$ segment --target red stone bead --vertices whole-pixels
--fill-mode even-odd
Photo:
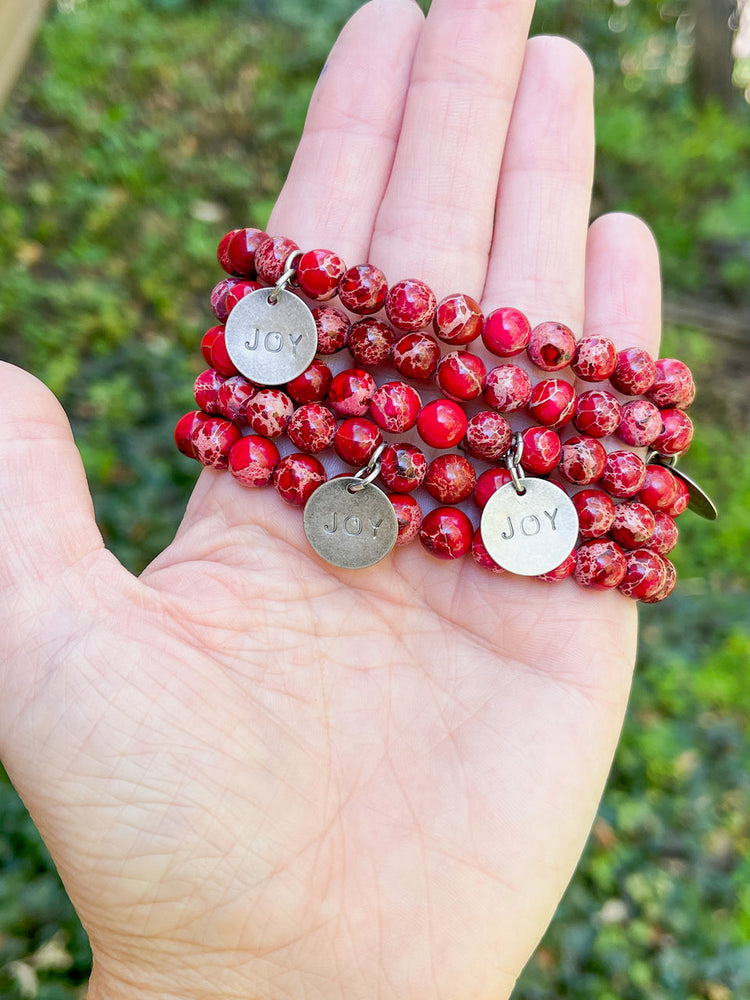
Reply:
[[[339,281],[338,294],[342,306],[352,312],[359,315],[370,315],[378,312],[383,308],[388,288],[386,277],[382,270],[369,264],[364,264],[349,268]]]
[[[305,371],[287,384],[286,389],[288,395],[298,404],[322,401],[326,398],[333,378],[330,368],[324,361],[315,358]]]
[[[212,327],[204,334],[201,343],[201,351],[208,364],[222,375],[227,377],[238,373],[237,369],[231,360],[226,349],[225,338],[225,327],[221,325]]]
[[[575,427],[582,433],[597,438],[604,437],[614,433],[620,424],[622,416],[622,409],[616,397],[605,390],[595,389],[582,393],[577,400],[574,421]]]
[[[494,561],[485,547],[482,536],[480,526],[474,532],[471,545],[471,555],[475,562],[481,567],[488,570],[495,575],[500,575],[506,572],[504,568]]]
[[[223,236],[218,245],[217,250],[217,260],[224,271],[231,276],[239,275],[234,270],[228,255],[228,249],[230,241],[239,230],[235,229],[228,232]]]
[[[258,390],[248,401],[246,407],[246,420],[255,433],[270,438],[278,437],[285,431],[294,409],[293,402],[285,393],[278,389],[267,387]]]
[[[293,445],[301,451],[310,454],[316,454],[328,448],[332,443],[337,428],[336,419],[329,409],[321,403],[313,402],[299,407],[293,414],[289,421],[287,428],[287,434]]]
[[[255,252],[255,266],[258,279],[268,285],[275,285],[285,272],[290,255],[300,249],[294,241],[284,237],[270,237],[259,244]]]
[[[437,507],[424,516],[420,530],[420,540],[425,548],[435,557],[446,560],[460,559],[470,550],[474,532],[470,519],[461,509],[453,507]]]
[[[253,435],[248,435],[241,438],[234,444],[229,453],[229,468],[232,475],[245,487],[254,488],[265,486],[271,481],[274,471],[280,460],[279,452],[275,444],[266,438]]]
[[[528,412],[537,423],[556,428],[562,427],[572,419],[575,413],[576,405],[576,395],[572,385],[562,378],[543,379],[534,386],[528,405]]]
[[[528,318],[519,310],[509,307],[496,309],[486,317],[482,334],[482,341],[489,352],[501,357],[508,357],[518,354],[526,348],[529,342],[531,334],[531,328]]]
[[[194,397],[200,409],[210,414],[216,414],[218,410],[218,391],[225,379],[222,375],[213,368],[209,368],[198,375],[194,383]]]
[[[615,506],[611,498],[601,490],[595,489],[585,489],[573,495],[572,500],[578,515],[580,536],[585,539],[593,539],[602,537],[608,533],[614,520]]]
[[[225,323],[228,316],[228,311],[226,305],[226,300],[229,293],[235,285],[239,284],[241,279],[232,277],[228,277],[221,280],[212,290],[210,298],[210,303],[212,311],[220,323]]]
[[[452,294],[445,298],[437,305],[433,322],[433,328],[438,338],[449,344],[456,345],[465,345],[477,339],[481,335],[484,318],[478,303],[472,298],[464,294]]]
[[[474,492],[474,498],[478,506],[483,509],[491,496],[499,489],[512,480],[510,472],[506,467],[496,467],[488,470],[483,473],[478,477]]]
[[[345,463],[358,467],[364,467],[383,440],[381,431],[373,422],[361,417],[354,417],[345,420],[340,424],[335,434],[333,444],[338,455]]]
[[[545,371],[560,371],[570,364],[574,356],[576,344],[575,338],[571,330],[561,323],[547,322],[538,325],[532,330],[527,349],[527,353],[531,361],[538,367]]]
[[[398,532],[395,545],[399,547],[410,543],[418,536],[423,518],[421,507],[414,497],[401,494],[392,494],[387,496],[394,508],[398,524]]]
[[[390,323],[399,330],[410,332],[420,330],[432,323],[436,308],[436,298],[431,289],[422,281],[415,279],[406,279],[396,283],[388,290],[385,300],[385,310]]]
[[[610,378],[612,387],[626,395],[640,395],[648,391],[653,383],[656,375],[656,369],[654,361],[648,352],[640,348],[630,348],[619,352],[615,369]]]
[[[624,549],[633,550],[645,546],[653,536],[655,528],[655,518],[653,513],[646,505],[636,501],[622,503],[616,506],[614,518],[610,533],[613,539]]]
[[[501,460],[511,445],[513,433],[510,426],[503,416],[493,411],[480,411],[471,418],[468,423],[465,438],[465,447],[472,456],[483,461],[493,462]]]
[[[467,417],[461,406],[451,400],[443,399],[436,399],[426,404],[419,413],[417,420],[417,431],[424,442],[433,447],[443,449],[455,447],[465,435],[468,423]]]
[[[668,559],[663,558],[665,570],[665,582],[662,588],[649,598],[641,598],[642,603],[650,604],[659,602],[664,600],[671,595],[675,587],[677,579],[676,571],[674,566]]]
[[[255,254],[259,245],[269,238],[267,233],[256,228],[245,228],[236,230],[229,234],[230,238],[222,250],[226,237],[221,241],[217,255],[220,264],[224,270],[231,274],[246,277],[255,277]]]
[[[666,456],[680,455],[689,448],[693,435],[693,423],[688,414],[681,410],[674,408],[661,410],[662,427],[659,434],[652,442],[653,449],[660,454]]]
[[[654,463],[647,465],[643,484],[638,495],[638,500],[646,505],[653,511],[661,510],[665,511],[671,506],[677,495],[677,479],[670,470],[658,464]]]
[[[622,499],[626,499],[635,496],[640,490],[644,482],[646,470],[645,464],[639,456],[633,452],[627,451],[615,451],[608,454],[600,484],[611,496]]]
[[[612,589],[619,585],[626,573],[626,559],[622,549],[612,540],[593,540],[582,543],[576,553],[576,564],[574,575],[577,582],[584,587],[600,590]]]
[[[387,488],[396,493],[408,493],[419,487],[424,481],[428,467],[427,459],[421,450],[410,443],[400,442],[385,448],[380,458],[381,468],[380,476]]]
[[[395,341],[395,333],[387,323],[372,317],[367,317],[354,323],[350,326],[347,338],[347,347],[354,360],[362,365],[373,367],[383,364],[391,358]]]
[[[257,393],[257,387],[242,375],[235,375],[226,379],[218,390],[217,397],[217,409],[220,414],[239,425],[247,424],[247,403]]]
[[[210,415],[200,410],[187,412],[179,419],[175,427],[174,434],[175,444],[180,452],[190,458],[197,459],[193,443],[193,435],[198,425],[210,419]]]
[[[433,497],[441,504],[458,504],[472,495],[476,481],[476,473],[470,462],[464,457],[454,453],[438,455],[429,465],[425,482],[425,486]]]
[[[694,382],[692,382],[684,397],[673,404],[675,408],[684,410],[689,408],[694,403],[696,392],[696,387]]]
[[[429,380],[434,375],[441,357],[441,352],[438,343],[430,336],[418,333],[412,333],[398,340],[394,347],[393,354],[393,363],[398,372],[404,377],[420,380]]]
[[[532,386],[530,378],[524,370],[512,364],[495,367],[487,374],[485,382],[484,398],[491,407],[501,413],[512,413],[524,408],[529,402],[532,392]]]
[[[663,588],[667,580],[666,566],[661,556],[644,548],[640,548],[625,554],[626,564],[625,574],[619,586],[620,592],[631,599],[640,600],[652,598]]]
[[[235,284],[228,293],[225,300],[225,309],[228,316],[240,300],[263,287],[259,282],[248,280],[244,280]]]
[[[330,355],[342,350],[346,343],[350,325],[348,317],[338,309],[328,306],[313,307],[312,314],[316,325],[318,340],[317,348],[319,353],[326,355]]]
[[[303,506],[318,486],[327,480],[325,469],[319,460],[313,456],[300,453],[293,453],[280,460],[273,473],[273,484],[279,494],[284,501],[295,506]]]
[[[656,372],[653,384],[648,391],[648,396],[658,407],[662,409],[683,403],[694,394],[694,384],[692,374],[688,366],[683,362],[676,359],[667,358],[657,360],[655,364]]]
[[[296,266],[296,279],[302,291],[311,299],[318,301],[325,301],[336,295],[339,283],[346,270],[346,266],[341,257],[329,250],[318,249],[305,252],[298,260]]]
[[[646,447],[651,445],[661,431],[662,423],[660,411],[654,404],[644,399],[639,399],[626,403],[622,408],[622,416],[617,432],[618,436],[624,443],[634,447]]]
[[[333,377],[328,394],[328,401],[332,409],[341,416],[364,416],[370,407],[370,403],[377,387],[374,379],[369,373],[361,369],[346,369]]]
[[[415,426],[422,403],[418,392],[411,386],[403,382],[387,382],[375,391],[370,404],[370,412],[372,420],[382,429],[389,433],[400,434]]]
[[[559,436],[551,428],[534,426],[522,431],[523,445],[523,452],[521,463],[524,470],[532,475],[544,475],[550,472],[558,465],[561,455],[562,448]]]
[[[578,485],[588,485],[600,479],[604,470],[607,454],[605,449],[598,440],[586,436],[572,437],[562,445],[561,457],[558,467],[561,476],[569,482]]]
[[[576,565],[576,557],[573,551],[565,560],[554,569],[544,574],[539,574],[536,578],[542,581],[552,583],[559,582],[570,577],[574,573]]]
[[[643,547],[655,552],[661,556],[665,556],[676,546],[679,536],[679,530],[672,516],[662,511],[655,511],[653,515],[655,522],[654,532],[651,538]]]
[[[230,421],[218,416],[210,416],[204,421],[196,421],[193,425],[191,438],[195,457],[204,465],[219,469],[226,469],[228,465],[228,458],[231,448],[241,436],[241,431]]]
[[[614,371],[617,363],[617,350],[615,344],[607,338],[602,336],[590,336],[578,341],[571,365],[572,371],[584,382],[596,382],[608,379]]]
[[[458,402],[476,399],[482,394],[486,376],[486,369],[482,360],[476,355],[469,352],[456,351],[447,354],[442,358],[438,365],[436,376],[438,384],[444,395],[453,400]]]
[[[685,481],[678,477],[675,477],[676,481],[676,489],[675,496],[672,502],[668,507],[664,508],[664,512],[674,518],[680,516],[688,507],[690,498],[689,489]]]

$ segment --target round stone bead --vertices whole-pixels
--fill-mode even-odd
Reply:
[[[325,362],[316,358],[311,363],[305,371],[287,384],[286,389],[288,395],[298,404],[323,401],[327,396],[333,377],[331,370]]]
[[[389,494],[388,498],[393,506],[396,514],[398,525],[398,532],[395,545],[400,547],[410,543],[418,536],[423,518],[421,507],[414,497],[402,494]]]
[[[653,384],[648,391],[648,396],[658,407],[662,409],[683,403],[694,394],[694,384],[692,374],[688,366],[680,360],[668,358],[655,361],[656,374]]]
[[[493,311],[486,317],[482,334],[482,340],[488,351],[497,356],[508,357],[518,354],[526,348],[529,342],[531,334],[531,328],[528,318],[520,311],[514,308],[504,307]]]
[[[193,423],[191,438],[194,455],[202,464],[217,469],[226,469],[228,465],[228,456],[232,447],[241,436],[241,431],[230,421],[218,416],[208,416],[206,420],[197,421]]]
[[[470,549],[474,532],[470,519],[461,509],[453,507],[437,507],[424,516],[420,530],[420,540],[423,545],[433,556],[445,560],[454,560],[463,557]]]
[[[254,278],[256,274],[255,261],[255,254],[260,244],[269,239],[268,234],[256,228],[249,227],[236,230],[224,237],[220,243],[217,255],[220,264],[227,273],[244,277]]]
[[[647,392],[653,383],[656,375],[656,367],[653,359],[648,352],[640,348],[629,348],[618,353],[616,366],[610,378],[611,385],[618,391],[626,395],[636,396]]]
[[[293,445],[301,451],[310,454],[316,454],[326,449],[332,444],[337,427],[336,419],[328,408],[320,403],[313,402],[299,407],[293,414],[288,423],[287,434]]]
[[[307,501],[317,487],[326,481],[326,472],[321,462],[313,456],[301,453],[293,453],[280,460],[273,473],[273,484],[279,494],[284,501],[295,506],[304,506]]]
[[[646,466],[638,455],[630,451],[613,451],[607,457],[603,474],[600,480],[600,485],[612,496],[619,499],[627,499],[632,497],[640,491],[645,478]]]
[[[338,415],[347,417],[358,416],[363,416],[367,413],[372,399],[377,387],[374,379],[369,373],[361,369],[346,369],[333,377],[328,393],[328,401],[330,406]]]
[[[604,590],[616,588],[621,582],[626,573],[626,558],[621,548],[613,540],[593,540],[582,543],[577,550],[574,574],[576,581],[582,586],[593,589]]]
[[[422,329],[432,323],[436,308],[436,298],[431,289],[422,281],[415,279],[406,279],[396,283],[388,290],[385,300],[385,310],[390,323],[396,328],[405,332],[413,332]]]
[[[481,567],[489,571],[495,575],[501,575],[507,571],[493,560],[485,546],[482,537],[480,525],[474,532],[471,545],[471,555],[475,562]]]
[[[608,533],[614,520],[615,508],[613,500],[603,491],[596,489],[585,489],[575,494],[571,498],[578,515],[580,537],[588,540],[602,537]]]
[[[560,323],[552,322],[546,322],[539,325],[532,330],[527,349],[527,353],[533,364],[545,371],[560,371],[570,364],[575,352],[576,342],[572,331],[566,326]]]
[[[660,411],[661,415],[662,426],[658,435],[652,442],[653,449],[662,455],[667,456],[679,455],[683,453],[689,448],[693,435],[693,423],[688,414],[681,410],[673,408]]]
[[[340,279],[338,289],[339,300],[342,306],[352,312],[359,315],[370,315],[378,312],[383,308],[388,288],[386,276],[382,270],[370,264],[351,266]]]
[[[348,464],[358,467],[364,467],[383,440],[381,430],[371,421],[361,417],[353,417],[343,421],[339,426],[335,434],[333,442],[335,450],[341,459]]]
[[[539,424],[556,428],[562,427],[572,419],[575,413],[576,405],[576,395],[572,385],[562,378],[543,379],[534,386],[527,408],[530,415]]]
[[[605,449],[598,440],[585,436],[579,436],[568,439],[562,446],[561,458],[558,467],[561,476],[569,482],[578,485],[588,485],[600,479],[604,470],[607,454]]]
[[[665,513],[674,518],[678,517],[688,508],[690,498],[689,489],[684,480],[679,477],[675,477],[676,481],[676,489],[675,496],[670,505],[664,509]]]
[[[560,438],[554,430],[544,427],[534,426],[522,431],[523,445],[523,452],[521,463],[524,470],[532,475],[544,475],[552,471],[559,464],[562,448]]]
[[[225,341],[225,325],[218,325],[210,328],[203,336],[201,343],[201,351],[207,363],[218,372],[226,377],[237,374],[237,369],[228,354]]]
[[[429,465],[425,481],[425,485],[431,495],[441,504],[458,504],[472,495],[476,481],[476,473],[470,462],[463,456],[454,453],[438,455]]]
[[[346,270],[346,266],[341,257],[331,251],[323,249],[306,251],[298,260],[296,266],[296,279],[301,289],[308,298],[318,301],[326,301],[336,295],[339,283]]]
[[[260,243],[255,252],[255,266],[258,278],[262,282],[267,285],[275,285],[284,273],[286,269],[288,260],[291,254],[299,250],[298,245],[293,241],[285,237],[269,237],[268,239]]]
[[[509,413],[518,411],[527,406],[532,394],[532,386],[530,378],[524,370],[512,364],[495,367],[490,370],[485,381],[484,397],[489,406],[501,413]]]
[[[411,386],[403,382],[396,381],[383,384],[375,391],[370,404],[370,414],[372,419],[380,428],[389,433],[400,434],[415,426],[422,403],[418,392]]]
[[[193,443],[193,436],[198,425],[210,419],[210,415],[200,410],[187,412],[178,421],[174,430],[174,437],[175,443],[179,451],[184,455],[192,459],[197,459]]]
[[[271,481],[274,471],[280,460],[279,452],[274,443],[266,438],[253,435],[247,435],[239,439],[232,447],[229,453],[229,469],[233,477],[242,485],[249,488],[258,488],[266,485]]]
[[[210,297],[210,305],[213,313],[220,323],[225,323],[228,316],[228,311],[226,305],[227,296],[234,286],[240,283],[241,279],[232,277],[228,277],[223,279],[213,287]]]
[[[358,363],[370,367],[378,366],[388,361],[392,356],[395,339],[395,334],[392,328],[386,323],[370,316],[354,323],[350,326],[347,338],[347,347],[354,360]]]
[[[258,290],[263,286],[255,281],[247,280],[243,280],[234,285],[227,294],[225,301],[225,309],[228,316],[237,304],[242,299],[253,292]]]
[[[617,363],[617,350],[615,344],[608,338],[601,336],[589,336],[578,341],[571,364],[571,368],[578,378],[586,382],[596,382],[608,379],[614,371]]]
[[[490,462],[500,461],[511,446],[513,431],[504,417],[494,411],[480,411],[471,418],[468,423],[465,438],[465,448],[474,457],[480,460]]]
[[[554,569],[546,573],[537,575],[538,580],[552,583],[559,582],[570,577],[574,573],[576,565],[576,557],[573,551],[565,560]]]
[[[436,376],[438,384],[444,395],[453,400],[459,402],[472,400],[478,398],[482,393],[486,377],[486,370],[483,360],[476,355],[462,350],[445,354],[438,364]]]
[[[436,399],[426,404],[421,410],[417,419],[417,429],[420,436],[425,443],[435,448],[444,449],[455,447],[464,437],[468,425],[468,421],[463,409],[459,404],[447,399]]]
[[[661,431],[662,421],[659,409],[652,403],[644,399],[637,399],[625,404],[622,408],[621,420],[617,430],[618,436],[624,443],[634,447],[646,447],[652,444]]]
[[[218,245],[217,250],[217,260],[224,271],[231,276],[239,276],[240,272],[235,272],[228,255],[228,249],[230,241],[239,230],[235,229],[228,232],[223,236]]]
[[[258,390],[248,401],[246,407],[246,418],[247,422],[255,433],[270,438],[278,437],[285,431],[294,410],[293,402],[285,393],[278,389],[267,387]]]
[[[437,305],[433,322],[433,329],[440,340],[452,345],[466,345],[479,337],[482,331],[484,317],[478,303],[472,298],[464,294],[452,294],[441,300]]]
[[[500,488],[510,482],[512,478],[509,470],[504,467],[496,467],[485,471],[478,477],[474,492],[474,499],[481,510],[483,509],[491,496]]]
[[[653,511],[666,511],[677,497],[677,479],[670,470],[659,464],[653,463],[647,465],[643,484],[638,495],[638,500],[646,505]]]
[[[218,390],[226,379],[215,368],[209,368],[199,374],[196,378],[194,384],[194,394],[195,400],[200,409],[210,414],[218,414]]]
[[[348,317],[342,311],[330,306],[320,306],[313,308],[312,313],[316,325],[318,342],[317,349],[320,354],[331,355],[343,349],[346,343],[350,325]]]
[[[428,335],[417,333],[413,333],[400,338],[394,346],[392,359],[394,366],[403,377],[419,380],[430,380],[436,372],[441,355],[440,346],[434,339]]]
[[[653,513],[646,505],[639,502],[633,501],[616,505],[613,523],[610,532],[611,536],[623,549],[632,550],[645,546],[653,536],[655,528],[655,518]]]
[[[650,597],[645,598],[641,598],[642,603],[650,604],[659,602],[664,600],[671,595],[675,587],[677,579],[676,569],[669,559],[663,557],[665,572],[665,582],[661,589]]]
[[[596,389],[582,393],[577,399],[574,424],[581,433],[597,438],[601,438],[614,433],[619,426],[622,418],[622,408],[614,395],[604,390]]]
[[[621,593],[631,599],[640,600],[651,598],[664,587],[667,577],[666,567],[663,559],[658,554],[644,548],[640,548],[625,554],[626,564],[626,570],[622,580],[618,586]]]
[[[256,386],[242,375],[235,375],[226,379],[218,390],[217,397],[217,411],[226,418],[239,425],[247,425],[247,404],[255,395],[258,391]]]
[[[400,442],[395,444],[387,446],[382,453],[380,460],[381,466],[380,476],[387,488],[395,493],[409,493],[422,485],[427,474],[428,462],[423,452],[413,444],[405,442]]]
[[[661,511],[657,511],[653,513],[655,525],[652,537],[643,547],[655,552],[662,556],[666,556],[677,544],[679,537],[679,531],[674,519],[669,515]]]
[[[694,403],[696,392],[696,387],[693,381],[683,398],[677,401],[673,405],[678,409],[687,409]]]

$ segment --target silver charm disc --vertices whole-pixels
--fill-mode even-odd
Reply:
[[[549,572],[559,566],[573,550],[578,536],[578,518],[576,510],[568,495],[556,485],[538,478],[522,478],[520,482],[525,492],[520,495],[511,481],[492,495],[484,508],[481,520],[481,536],[488,553],[497,563],[511,573],[533,576]]]
[[[225,340],[228,354],[237,369],[250,380],[263,385],[278,385],[288,382],[304,372],[314,358],[317,350],[317,329],[310,309],[295,295],[283,289],[276,291],[276,302],[269,301],[273,288],[263,288],[251,293],[240,300],[230,313],[226,323]]]
[[[373,565],[386,556],[394,546],[398,532],[398,523],[394,508],[384,493],[371,483],[364,484],[361,479],[347,476],[330,480],[322,484],[313,492],[304,509],[304,529],[311,546],[323,559],[341,568],[360,569]]]

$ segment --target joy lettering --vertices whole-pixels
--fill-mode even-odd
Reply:
[[[362,519],[355,515],[342,515],[340,524],[338,518],[338,512],[333,512],[332,517],[329,517],[323,527],[326,532],[332,534],[339,530],[350,536],[357,536],[368,529],[372,531],[372,537],[376,539],[378,530],[382,523],[382,518],[375,521],[371,518],[367,519],[369,524],[365,525]]]
[[[528,537],[539,534],[547,524],[539,517],[533,514],[522,517],[518,526],[518,533]],[[501,537],[506,540],[512,539],[517,534],[512,518],[508,515],[507,522],[507,526],[503,532],[501,532]],[[547,520],[552,531],[556,530],[555,520],[558,513],[558,507],[551,512],[544,510],[543,513]]]
[[[285,338],[284,333],[277,331],[269,331],[264,334],[256,327],[244,344],[246,350],[253,351],[260,349],[270,353],[279,353],[285,348]],[[303,337],[302,333],[296,337],[287,330],[286,335],[289,341],[292,355],[296,357],[296,349]]]

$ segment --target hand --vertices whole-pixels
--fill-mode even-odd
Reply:
[[[364,572],[335,570],[310,553],[297,512],[283,507],[274,491],[245,491],[226,473],[203,471],[174,543],[136,580],[101,546],[80,460],[64,415],[46,388],[6,364],[0,368],[4,416],[0,429],[1,635],[0,750],[55,860],[94,947],[91,1000],[307,998],[406,1000],[506,997],[553,914],[586,840],[619,734],[634,656],[636,612],[622,596],[487,574],[467,559],[458,564],[434,561],[416,543]],[[583,53],[560,38],[526,40],[531,0],[435,0],[426,23],[412,0],[372,0],[347,25],[316,88],[300,147],[268,228],[307,247],[331,247],[351,264],[371,260],[391,278],[423,277],[440,297],[455,290],[526,311],[534,322],[554,318],[585,334],[604,332],[621,345],[657,348],[660,292],[656,252],[646,227],[629,216],[605,216],[588,229],[593,157],[592,75]]]

